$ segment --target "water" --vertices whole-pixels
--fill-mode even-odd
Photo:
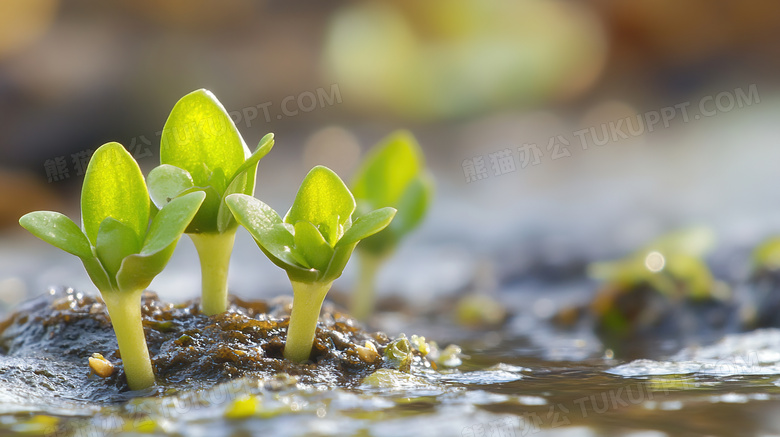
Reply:
[[[730,436],[769,435],[780,433],[780,420],[775,412],[780,403],[780,330],[770,329],[729,336],[710,346],[687,348],[667,358],[620,361],[603,357],[572,361],[553,360],[530,354],[517,354],[517,341],[502,341],[488,348],[463,350],[463,364],[457,369],[442,371],[416,371],[411,375],[397,373],[391,386],[376,387],[365,384],[350,388],[321,384],[306,384],[284,377],[242,378],[204,389],[180,390],[166,394],[109,402],[51,398],[47,402],[27,403],[3,390],[0,399],[0,429],[7,434],[34,435],[103,435],[121,431],[146,435],[229,436],[251,435],[470,436],[589,436],[620,435],[643,436],[711,435]]]

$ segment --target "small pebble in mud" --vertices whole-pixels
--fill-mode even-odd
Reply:
[[[372,342],[366,341],[364,346],[355,346],[361,359],[362,360],[368,363],[373,363],[377,361],[380,357],[376,348]]]
[[[112,363],[108,360],[98,353],[93,353],[89,360],[89,366],[94,373],[102,378],[106,378],[112,375],[114,371],[114,367]]]

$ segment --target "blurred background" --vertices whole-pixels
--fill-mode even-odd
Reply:
[[[670,229],[701,223],[716,229],[727,270],[740,253],[780,229],[780,98],[780,3],[773,1],[640,0],[628,2],[600,0],[428,0],[307,2],[143,0],[104,3],[50,0],[3,0],[0,9],[0,300],[7,306],[56,284],[94,291],[78,260],[51,248],[21,230],[17,217],[34,209],[53,209],[78,218],[78,196],[86,160],[93,149],[110,140],[124,144],[146,172],[159,163],[160,130],[176,100],[194,89],[209,88],[224,103],[251,149],[266,132],[276,133],[275,150],[260,163],[256,196],[285,212],[304,174],[315,164],[325,164],[348,180],[365,151],[396,128],[407,128],[417,136],[437,181],[437,199],[423,227],[407,242],[380,277],[379,293],[395,291],[425,302],[476,283],[488,290],[507,278],[552,270],[557,274],[596,259],[621,256]],[[240,233],[231,273],[231,291],[243,296],[262,297],[289,292],[284,273],[267,262],[246,233]],[[190,241],[184,238],[170,266],[152,285],[170,299],[198,296],[199,278],[191,270],[197,259]],[[347,289],[355,268],[346,272],[340,286]]]

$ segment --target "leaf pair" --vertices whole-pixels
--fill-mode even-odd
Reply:
[[[431,202],[434,190],[433,179],[425,167],[424,155],[413,136],[408,131],[398,131],[389,136],[370,152],[358,170],[352,182],[352,191],[357,201],[357,217],[375,208],[392,207],[398,209],[398,214],[387,229],[368,239],[361,245],[361,249],[380,255],[385,254],[393,250],[404,236],[419,225],[426,213]]]
[[[187,229],[187,233],[222,232],[235,227],[236,223],[224,202],[226,196],[237,193],[250,195],[254,193],[257,164],[274,146],[273,133],[263,137],[254,153],[250,152],[226,110],[211,92],[201,89],[186,95],[176,103],[163,129],[160,148],[161,165],[150,172],[148,179],[152,199],[157,207],[161,208],[172,199],[196,191],[206,192],[205,201]]]
[[[57,247],[81,258],[90,277],[101,292],[116,291],[133,291],[146,288],[155,276],[161,272],[169,259],[178,240],[204,200],[205,194],[198,192],[188,194],[169,203],[157,213],[150,223],[149,195],[140,169],[130,154],[119,143],[106,143],[95,152],[88,166],[82,190],[81,205],[83,232],[72,220],[60,213],[48,211],[38,211],[27,214],[20,219],[20,224],[36,236]]]
[[[291,208],[283,219],[269,206],[251,196],[236,194],[227,197],[226,202],[238,222],[247,229],[270,260],[287,272],[291,280],[308,283],[318,282],[329,283],[339,277],[358,242],[384,229],[393,219],[396,212],[394,208],[382,208],[363,215],[353,222],[352,217],[356,207],[354,197],[340,178],[331,170],[322,166],[316,166],[308,173],[301,185]]]

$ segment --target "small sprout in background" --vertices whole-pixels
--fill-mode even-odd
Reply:
[[[495,327],[501,325],[507,318],[508,314],[506,308],[499,302],[489,295],[482,293],[470,293],[459,300],[455,309],[456,320],[459,325],[471,328],[482,328]]]
[[[173,199],[195,191],[206,192],[206,199],[186,231],[196,246],[200,260],[202,280],[202,293],[201,310],[208,315],[214,315],[225,311],[227,307],[228,271],[237,225],[224,201],[227,195],[238,193],[253,196],[258,162],[274,147],[273,133],[262,138],[255,152],[251,153],[224,107],[211,92],[201,89],[188,94],[178,101],[169,116],[162,133],[160,155],[162,164],[150,172],[148,179],[152,199],[157,207],[161,208]]]
[[[393,368],[407,373],[410,372],[413,358],[412,347],[408,339],[402,334],[399,338],[390,343],[385,349],[384,356],[385,361]]]
[[[780,237],[774,237],[766,240],[756,247],[753,252],[751,257],[753,272],[755,273],[761,270],[772,271],[780,271]]]
[[[591,264],[588,268],[588,275],[604,283],[589,307],[597,322],[597,331],[612,348],[625,349],[631,346],[621,344],[622,340],[632,338],[637,331],[651,333],[654,328],[663,326],[673,308],[678,305],[704,303],[711,300],[726,300],[731,295],[728,287],[715,279],[702,257],[714,247],[715,235],[707,228],[693,228],[667,234],[635,253],[621,260]]]
[[[427,212],[433,196],[434,189],[433,178],[425,167],[424,155],[412,134],[406,131],[398,131],[387,137],[367,155],[352,181],[351,186],[357,203],[356,218],[374,209],[386,207],[392,207],[398,210],[396,217],[386,229],[367,239],[359,246],[360,274],[356,289],[352,294],[351,314],[359,320],[365,320],[370,316],[374,309],[376,275],[384,260],[391,255],[403,237],[419,225]]]
[[[595,263],[588,266],[588,274],[593,278],[606,282],[608,287],[628,291],[645,283],[669,298],[686,297],[696,300],[717,296],[720,291],[707,265],[702,259],[714,246],[715,237],[711,230],[704,228],[693,228],[667,234],[644,248],[621,260]]]
[[[102,378],[106,378],[112,375],[114,371],[114,366],[110,361],[103,357],[103,355],[98,353],[93,353],[91,357],[88,359],[88,363],[91,370],[97,375]]]
[[[27,214],[20,219],[20,224],[37,237],[81,259],[90,277],[102,295],[115,332],[129,386],[134,390],[147,388],[155,382],[143,330],[140,303],[142,292],[165,267],[179,239],[205,198],[205,194],[201,192],[190,193],[170,202],[151,219],[149,195],[140,169],[130,154],[119,143],[109,143],[102,146],[95,152],[88,165],[81,193],[81,211],[83,230],[70,219],[58,212],[38,211]]]
[[[240,194],[234,194],[227,197],[226,202],[238,222],[248,230],[261,249],[272,262],[286,271],[293,287],[293,304],[284,352],[285,358],[298,362],[309,360],[317,323],[322,303],[334,280],[340,276],[358,242],[382,230],[392,221],[396,211],[392,208],[382,208],[366,213],[353,222],[352,216],[356,207],[354,197],[340,178],[327,167],[317,166],[308,173],[301,185],[292,206],[283,220],[272,208],[251,196]]]

